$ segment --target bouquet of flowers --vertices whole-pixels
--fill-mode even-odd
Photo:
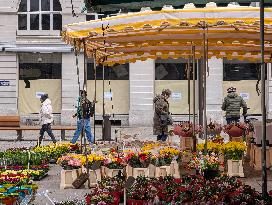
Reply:
[[[126,157],[125,158],[127,162],[131,167],[136,168],[147,168],[149,166],[151,159],[151,153],[147,151],[143,152],[132,152],[128,153]]]
[[[91,204],[98,205],[110,205],[119,204],[119,200],[118,196],[115,196],[115,194],[108,192],[106,192],[98,188],[96,188],[91,190],[91,193],[87,194],[86,193],[85,200],[87,205],[93,205]]]
[[[240,123],[232,123],[225,126],[224,127],[224,132],[226,133],[231,137],[239,137],[243,135],[244,133],[247,134],[248,134],[250,129],[249,124],[242,122],[238,122]]]
[[[91,168],[91,166],[92,166],[94,162],[98,161],[101,167],[103,163],[103,162],[105,159],[105,157],[101,155],[95,154],[97,153],[94,153],[87,155],[88,162],[86,164],[86,156],[82,155],[81,159],[82,165],[86,166],[85,167],[89,166],[87,167]]]
[[[211,154],[213,153],[218,154],[223,152],[223,144],[219,143],[211,142],[207,142],[207,151],[210,155]],[[204,148],[205,144],[203,143],[199,143],[201,144],[197,144],[197,151],[202,153],[204,152]]]
[[[223,149],[224,151],[224,153],[227,159],[236,160],[241,160],[244,155],[244,153],[246,150],[246,145],[242,142],[230,141],[232,142],[229,142],[225,144]]]
[[[216,136],[220,135],[221,132],[223,128],[222,128],[221,124],[217,123],[218,122],[213,122],[211,121],[207,126],[207,134],[209,135]]]
[[[127,190],[127,193],[128,201],[141,200],[146,202],[152,202],[156,196],[157,191],[152,182],[149,178],[142,176],[140,176],[136,178],[134,185]]]
[[[193,169],[193,168],[202,172],[202,171],[207,170],[218,170],[220,165],[222,165],[217,156],[213,153],[210,155],[202,155],[202,153],[201,153],[198,155],[194,156],[190,162],[188,163],[188,167],[189,169]]]
[[[173,156],[172,155],[164,154],[157,154],[159,155],[154,154],[153,156],[152,154],[151,160],[151,164],[152,164],[157,167],[164,166],[169,166],[173,160]]]
[[[190,122],[186,122],[176,125],[174,125],[174,129],[173,132],[176,136],[177,135],[184,137],[193,137],[193,133],[196,134],[198,134],[202,132],[202,127],[199,125],[195,125],[194,129],[194,133],[193,130],[193,124]]]
[[[126,161],[124,157],[124,156],[118,154],[116,155],[112,155],[110,154],[103,162],[104,166],[110,169],[123,169],[126,165]]]
[[[63,169],[67,170],[76,169],[80,168],[82,165],[81,160],[70,155],[65,155],[58,159],[57,163],[61,165],[63,168]]]

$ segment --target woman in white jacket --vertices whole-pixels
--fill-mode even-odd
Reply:
[[[42,125],[42,127],[40,130],[40,135],[38,143],[38,147],[39,146],[44,136],[44,134],[46,131],[51,138],[54,144],[55,142],[56,144],[56,140],[53,133],[51,128],[51,124],[53,121],[53,117],[52,110],[51,101],[48,97],[48,94],[43,94],[40,99],[41,102],[40,117]]]

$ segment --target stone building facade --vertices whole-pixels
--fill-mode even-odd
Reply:
[[[20,115],[22,124],[38,118],[39,104],[38,96],[43,92],[48,92],[55,108],[55,123],[68,125],[75,124],[75,120],[71,117],[75,111],[76,101],[78,94],[79,86],[78,81],[82,87],[83,79],[84,61],[82,53],[76,58],[73,49],[61,40],[60,28],[64,25],[96,18],[100,15],[81,13],[84,0],[73,0],[73,6],[70,0],[1,0],[0,11],[0,115]],[[165,87],[172,89],[173,93],[170,104],[175,120],[187,120],[189,111],[188,100],[188,82],[185,76],[186,59],[179,60],[150,60],[132,63],[124,67],[112,69],[115,77],[106,79],[106,91],[103,95],[108,96],[107,103],[107,112],[115,115],[111,117],[123,125],[139,126],[137,125],[147,126],[152,124],[153,112],[153,97]],[[226,92],[226,87],[230,85],[237,87],[239,92],[248,102],[249,106],[253,108],[249,113],[260,117],[260,99],[254,90],[257,81],[254,69],[259,66],[245,62],[229,62],[223,59],[211,58],[209,62],[209,73],[207,77],[207,112],[208,120],[216,120],[222,122],[224,114],[221,110],[221,105]],[[268,63],[267,84],[267,109],[270,119],[272,112],[272,88],[271,65]],[[88,74],[88,89],[94,93],[92,73],[92,61],[89,59]],[[99,101],[97,121],[101,119],[102,105]],[[241,77],[245,68],[249,68],[248,78]],[[237,79],[232,79],[233,72],[239,72]],[[93,93],[88,97],[93,98]],[[77,72],[77,66],[79,70],[79,76]],[[178,75],[173,74],[178,71]],[[198,100],[198,91],[196,96]],[[123,75],[119,75],[120,71]]]

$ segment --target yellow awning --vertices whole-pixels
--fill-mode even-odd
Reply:
[[[204,32],[208,40],[208,58],[212,57],[256,61],[260,60],[259,10],[259,8],[251,7],[227,7],[197,8],[185,8],[184,9],[141,12],[113,17],[106,18],[102,21],[98,20],[66,25],[64,28],[63,39],[68,43],[75,46],[78,49],[82,49],[85,41],[88,56],[96,58],[97,62],[106,65],[120,64],[140,60],[163,58],[188,58],[191,54],[191,46],[195,44],[196,50],[196,58],[200,58],[203,54],[203,40]],[[272,9],[265,9],[265,62],[271,62],[272,46]]]

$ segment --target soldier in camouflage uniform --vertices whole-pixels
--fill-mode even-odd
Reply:
[[[161,94],[156,96],[153,100],[153,101],[155,108],[153,120],[153,134],[156,135],[157,135],[157,140],[160,141],[166,141],[168,133],[168,126],[162,124],[162,120],[161,116],[169,116],[169,104],[167,100],[171,95],[171,91],[168,89],[164,89]]]
[[[222,110],[225,111],[226,111],[226,118],[227,124],[229,124],[233,122],[239,122],[240,120],[240,109],[242,106],[243,110],[243,115],[246,115],[247,113],[247,105],[246,103],[241,96],[238,96],[236,92],[236,88],[232,87],[231,87],[227,89],[228,94],[227,97],[226,96],[222,105]]]

